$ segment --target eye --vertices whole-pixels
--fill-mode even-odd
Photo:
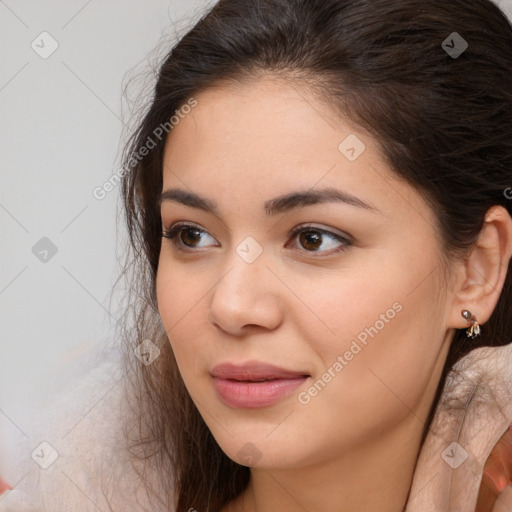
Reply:
[[[198,241],[202,234],[206,234],[207,232],[194,225],[188,224],[177,224],[169,230],[163,230],[162,237],[171,240],[178,250],[186,251],[190,249],[184,249],[183,246],[191,248],[197,247],[193,244]],[[188,235],[184,238],[181,233]]]
[[[329,246],[323,250],[316,250],[326,244],[324,238],[327,237],[332,241],[337,242],[342,245],[328,252],[333,253],[345,250],[348,245],[349,247],[352,243],[347,237],[310,225],[300,225],[293,230],[287,235],[291,238],[295,238],[299,234],[298,242],[310,253],[325,252],[332,248],[332,243],[327,245]],[[192,224],[177,224],[168,230],[163,229],[162,237],[171,240],[176,249],[185,252],[193,252],[195,247],[200,247],[197,243],[201,238],[202,235],[208,235],[213,239],[206,231]]]
[[[337,234],[333,232],[310,225],[300,225],[289,233],[289,237],[294,238],[299,235],[298,241],[302,247],[309,249],[305,252],[323,253],[329,251],[330,254],[342,251],[352,244],[351,240],[347,237]],[[336,248],[336,243],[325,244],[324,238],[327,237],[332,241],[343,244]],[[316,250],[323,245],[325,250]],[[334,246],[334,250],[328,250]]]

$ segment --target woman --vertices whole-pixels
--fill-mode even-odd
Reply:
[[[133,293],[121,334],[133,416],[124,422],[129,458],[151,510],[244,512],[279,511],[354,511],[499,510],[511,506],[506,488],[510,480],[509,437],[511,390],[512,279],[509,269],[512,247],[511,191],[512,175],[512,28],[504,13],[489,0],[456,1],[332,0],[221,0],[170,51],[161,67],[149,109],[125,150],[122,190],[133,253],[128,256]],[[126,491],[116,490],[105,498],[116,511]],[[111,491],[122,482],[110,477]]]

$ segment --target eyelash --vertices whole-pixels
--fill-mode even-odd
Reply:
[[[177,250],[187,253],[198,252],[197,249],[190,248],[184,249],[178,238],[179,233],[188,229],[193,229],[198,231],[201,233],[207,233],[206,231],[193,224],[177,224],[168,230],[164,229],[163,228],[162,237],[170,240]],[[305,225],[300,225],[293,229],[288,235],[292,239],[302,232],[316,232],[333,238],[340,242],[343,242],[344,245],[339,248],[330,251],[329,255],[346,250],[347,246],[353,245],[349,239],[326,230],[310,225]],[[318,252],[322,253],[327,251],[310,251],[304,250],[303,252],[314,254]],[[314,255],[313,257],[323,257]]]

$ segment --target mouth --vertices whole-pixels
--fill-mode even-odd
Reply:
[[[224,404],[234,408],[257,408],[269,406],[292,393],[295,389],[303,384],[311,376],[306,372],[289,370],[265,363],[259,362],[249,362],[241,365],[237,365],[230,363],[224,363],[215,367],[210,373],[212,377],[214,386],[219,398]]]

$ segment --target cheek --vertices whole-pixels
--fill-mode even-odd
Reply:
[[[204,347],[204,336],[202,332],[206,320],[201,312],[204,307],[200,301],[208,299],[205,295],[210,287],[204,285],[204,280],[190,278],[190,273],[181,269],[179,265],[168,263],[161,258],[156,280],[156,294],[159,314],[173,350],[182,377],[188,387],[189,376],[193,374],[198,366],[198,357]]]
[[[433,376],[438,368],[440,346],[432,332],[422,331],[417,319],[415,305],[401,299],[403,309],[378,332],[369,329],[361,332],[369,333],[365,344],[354,338],[359,347],[353,348],[348,353],[357,352],[350,362],[344,353],[343,369],[333,381],[333,385],[323,391],[319,401],[315,405],[319,414],[337,429],[330,428],[331,434],[338,439],[357,433],[354,441],[362,442],[396,427],[403,422],[424,422],[427,418],[429,398],[437,381]],[[311,417],[316,414],[311,410]],[[341,429],[341,437],[337,437]]]
[[[176,331],[183,328],[184,324],[190,328],[195,327],[195,320],[192,321],[198,310],[203,306],[201,302],[206,299],[205,295],[211,286],[207,284],[212,280],[211,276],[199,271],[188,263],[184,264],[167,254],[168,250],[162,249],[156,279],[156,293],[159,312],[166,329],[171,329],[170,336]]]
[[[416,265],[402,266],[403,254],[398,253],[386,261],[380,257],[372,264],[366,261],[365,272],[351,274],[337,283],[332,279],[315,288],[297,285],[302,281],[295,280],[297,293],[305,297],[322,321],[315,321],[311,312],[297,316],[298,329],[316,355],[316,380],[303,396],[305,408],[310,410],[310,429],[318,429],[320,421],[313,418],[322,418],[346,434],[354,429],[363,435],[362,430],[382,429],[417,411],[418,415],[424,416],[424,400],[437,382],[434,377],[439,366],[445,333],[442,328],[443,302],[439,274],[435,271],[435,254],[418,253],[412,260]]]

